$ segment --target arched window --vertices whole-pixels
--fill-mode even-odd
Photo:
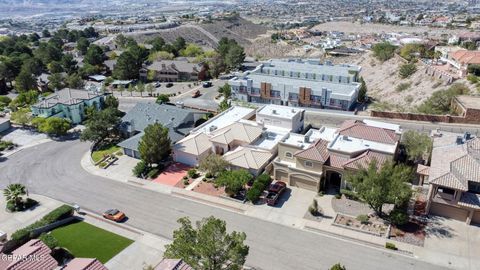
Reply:
[[[293,158],[291,157],[293,156],[291,152],[286,152],[285,155],[285,157],[289,158]]]

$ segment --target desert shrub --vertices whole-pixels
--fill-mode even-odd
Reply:
[[[396,248],[395,244],[388,242],[385,244],[385,247],[388,249],[394,250],[397,250],[397,246]]]
[[[339,194],[335,194],[335,198],[337,199],[341,199],[341,196],[343,195]]]
[[[197,177],[197,173],[196,169],[192,168],[193,169],[189,169],[187,173],[190,178],[195,178]]]
[[[246,196],[247,200],[251,201],[252,202],[256,202],[262,194],[263,193],[263,189],[261,189],[257,186],[252,186],[252,188],[251,188],[247,191]]]
[[[399,72],[399,76],[403,79],[407,78],[414,74],[417,70],[417,69],[416,65],[412,63],[407,63],[409,64],[404,64],[401,66],[400,67]]]
[[[143,177],[144,173],[146,173],[148,169],[148,168],[147,164],[143,161],[139,161],[135,166],[132,171],[134,175],[134,176],[139,177]]]
[[[355,218],[363,224],[367,224],[369,223],[369,219],[368,215],[365,215],[361,214],[363,215],[359,215]]]
[[[409,82],[405,83],[401,83],[398,85],[397,86],[395,89],[396,92],[401,92],[406,90],[410,88],[411,87],[411,83]]]
[[[187,179],[183,179],[183,183],[185,186],[189,185],[189,180]]]
[[[384,43],[379,43],[372,46],[372,48],[375,58],[383,62],[388,60],[394,56],[394,53],[397,47],[387,42],[382,42]]]
[[[147,174],[147,178],[148,178],[152,179],[157,177],[160,172],[161,171],[157,168],[154,168],[150,170]]]
[[[346,270],[345,266],[343,266],[339,263],[338,263],[334,265],[329,269],[332,270]]]
[[[470,83],[475,84],[478,82],[478,77],[472,74],[469,74],[467,77],[467,79]]]
[[[395,209],[390,213],[389,218],[390,222],[396,225],[403,225],[407,223],[409,219],[408,214],[404,211],[397,209]]]
[[[314,199],[312,202],[312,203],[309,207],[309,209],[308,209],[311,215],[315,216],[319,213],[318,208],[318,204],[317,200]]]
[[[15,212],[17,210],[16,207],[15,203],[13,201],[9,201],[8,203],[7,201],[6,208],[7,210],[11,212]]]
[[[53,249],[59,245],[58,241],[54,236],[50,234],[42,233],[39,238],[39,240],[40,240],[51,249]]]

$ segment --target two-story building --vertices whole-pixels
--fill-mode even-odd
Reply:
[[[156,61],[147,67],[147,73],[152,74],[148,75],[149,79],[154,80],[165,82],[191,81],[204,80],[206,77],[206,70],[203,64],[191,63],[187,61],[173,60],[164,60],[160,61]]]
[[[360,67],[352,65],[335,65],[328,63],[323,64],[316,60],[290,60],[271,60],[263,63],[258,66],[252,71],[248,71],[237,77],[232,78],[229,82],[232,89],[233,97],[239,100],[256,103],[262,103],[282,105],[297,107],[304,107],[325,108],[343,110],[348,110],[353,109],[358,96]]]
[[[347,187],[344,177],[346,173],[360,169],[375,161],[380,166],[386,161],[395,159],[397,154],[400,136],[400,130],[398,126],[375,121],[363,120],[365,121],[346,121],[339,129],[324,127],[318,130],[310,129],[305,135],[292,133],[279,143],[277,157],[274,161],[274,179],[285,181],[291,185],[316,191],[327,190],[331,188],[338,189]]]
[[[73,89],[67,88],[55,92],[45,97],[40,97],[40,101],[31,106],[32,115],[45,118],[54,117],[67,118],[74,124],[81,123],[86,117],[85,111],[87,107],[94,107],[99,111],[102,107],[107,94],[88,90]]]
[[[432,134],[434,138],[431,163],[429,170],[427,183],[429,184],[428,200],[425,213],[437,215],[464,221],[468,224],[473,223],[480,224],[480,138],[472,138],[468,132],[463,135],[445,132],[434,131]]]
[[[277,155],[278,143],[282,140],[292,131],[298,132],[303,129],[303,120],[304,110],[297,108],[290,108],[281,106],[267,105],[257,110],[243,107],[233,107],[193,130],[189,136],[181,140],[174,145],[174,160],[192,166],[196,166],[204,158],[212,153],[223,156],[225,160],[229,162],[232,169],[245,169],[256,175],[261,174]]]

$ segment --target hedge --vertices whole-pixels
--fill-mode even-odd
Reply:
[[[55,222],[72,216],[74,212],[73,207],[67,205],[63,205],[53,210],[39,220],[24,228],[18,230],[11,235],[12,240],[16,241],[20,245],[27,242],[32,236],[33,238],[32,232],[36,229],[51,224]]]
[[[51,234],[42,233],[39,238],[39,240],[40,240],[52,250],[59,245],[58,240]]]

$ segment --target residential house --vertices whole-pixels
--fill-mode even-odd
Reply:
[[[292,133],[279,143],[277,158],[273,161],[274,179],[285,181],[291,185],[316,191],[323,190],[345,188],[349,185],[344,180],[344,174],[366,167],[373,161],[377,162],[379,166],[389,160],[394,160],[397,155],[400,136],[400,126],[369,120],[363,121],[345,121],[339,129],[324,127],[318,130],[310,129],[305,135]]]
[[[429,189],[427,199],[426,213],[464,221],[468,224],[473,223],[480,224],[480,138],[474,138],[468,133],[461,135],[452,133],[435,131],[431,133],[434,138],[431,162],[428,178]]]
[[[249,171],[254,175],[262,173],[276,156],[278,143],[293,130],[298,131],[303,129],[303,118],[304,110],[272,105],[267,105],[257,110],[249,108],[237,107],[233,107],[221,114],[200,126],[191,132],[191,135],[180,141],[174,147],[174,159],[179,162],[193,166],[198,165],[199,161],[211,153],[222,155],[224,159],[230,163],[232,169],[245,169]]]
[[[0,252],[1,259],[0,260],[0,270],[16,270],[33,269],[52,270],[57,269],[58,265],[57,261],[51,256],[51,251],[49,247],[44,244],[41,240],[37,239],[33,239],[16,249],[9,255]],[[40,259],[34,259],[36,258],[42,258]]]
[[[193,81],[204,80],[206,77],[206,70],[203,64],[191,63],[187,61],[173,60],[163,60],[161,61],[156,61],[154,62],[146,68],[148,73],[148,79],[153,80],[166,82],[189,81]]]
[[[74,258],[74,259],[67,263],[61,270],[108,270],[98,259],[92,258]]]
[[[322,64],[317,60],[290,60],[271,60],[260,64],[257,68],[252,71],[248,71],[230,80],[229,83],[232,88],[232,95],[239,100],[256,103],[261,103],[292,106],[338,109],[341,110],[349,110],[353,108],[357,98],[360,85],[358,82],[359,78],[360,67],[352,65],[335,65],[328,63]]]
[[[471,51],[463,49],[460,50],[454,51],[453,51],[448,54],[448,59],[447,57],[446,61],[451,67],[455,68],[457,72],[460,77],[464,77],[467,75],[468,71],[468,67],[471,65],[480,64],[480,51]]]
[[[107,94],[93,91],[66,88],[55,92],[45,97],[40,97],[40,101],[31,106],[32,115],[45,118],[52,117],[57,117],[69,119],[74,124],[80,124],[85,118],[85,111],[87,107],[94,107],[99,111],[102,107]]]
[[[123,150],[126,155],[137,158],[141,158],[138,149],[138,145],[144,133],[144,129],[148,126],[155,123],[159,123],[168,128],[170,140],[174,144],[182,140],[195,127],[195,123],[206,115],[206,113],[177,107],[172,105],[151,103],[137,103],[122,119],[120,130],[127,139],[118,144]]]
[[[156,270],[193,270],[193,268],[186,263],[181,259],[162,259],[162,261],[153,269]]]

